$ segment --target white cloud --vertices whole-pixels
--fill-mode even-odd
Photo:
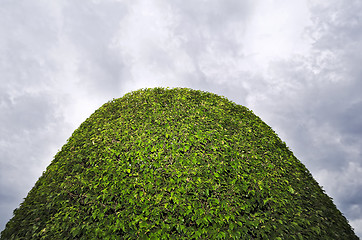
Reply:
[[[245,37],[243,42],[246,56],[248,56],[247,60],[252,62],[257,68],[256,72],[261,70],[266,71],[271,60],[272,61],[290,58],[297,54],[307,54],[310,47],[310,39],[306,36],[305,28],[311,24],[309,11],[306,2],[302,1],[288,1],[287,3],[282,1],[269,0],[267,1],[257,1],[254,13],[248,23],[245,33]]]
[[[352,227],[353,227],[355,232],[357,236],[362,236],[362,219],[356,219],[358,220],[353,220],[349,222]]]

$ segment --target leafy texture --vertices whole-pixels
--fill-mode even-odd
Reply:
[[[215,94],[183,88],[167,89],[155,88],[138,90],[105,104],[93,114],[77,129],[58,153],[18,209],[14,210],[14,217],[9,221],[0,239],[219,239],[358,239],[345,218],[303,165],[277,136],[269,126],[247,109]]]

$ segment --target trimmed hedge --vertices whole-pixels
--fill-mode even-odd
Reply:
[[[81,124],[58,153],[10,220],[1,234],[1,239],[358,239],[345,218],[314,179],[304,165],[298,160],[270,127],[246,108],[215,94],[183,88],[154,88],[135,91],[105,104]]]

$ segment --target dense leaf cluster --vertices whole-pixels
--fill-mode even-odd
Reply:
[[[270,128],[249,110],[215,94],[183,88],[166,89],[156,88],[138,90],[105,104],[87,119],[73,134],[37,182],[2,232],[1,239],[218,239],[358,239],[344,217],[302,164]]]

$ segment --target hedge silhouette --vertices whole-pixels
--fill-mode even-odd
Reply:
[[[223,97],[211,93],[183,88],[154,88],[135,91],[105,104],[81,124],[54,158],[8,223],[0,239],[358,239],[345,218],[318,184],[307,169],[293,154],[272,129],[245,107],[236,104]]]

